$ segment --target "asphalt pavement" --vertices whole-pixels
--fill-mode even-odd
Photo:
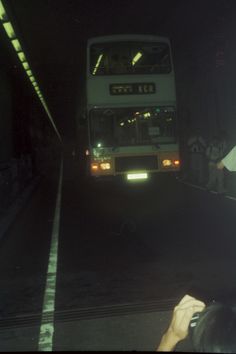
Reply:
[[[217,299],[232,302],[236,294],[234,269],[236,268],[234,227],[235,211],[235,200],[209,193],[192,185],[183,183],[175,178],[155,178],[148,184],[127,185],[120,181],[95,183],[85,179],[75,161],[64,160],[60,212],[56,221],[58,228],[58,248],[56,274],[55,303],[48,313],[48,320],[53,330],[52,343],[52,350],[126,351],[135,350],[154,350],[169,322],[172,309],[186,292],[206,301]],[[58,194],[59,171],[54,177],[44,176],[31,195],[14,216],[1,241],[0,257],[1,261],[0,274],[1,280],[0,335],[1,351],[34,351],[38,349],[43,304],[47,280],[51,242],[55,221],[55,211]],[[178,346],[177,350],[190,350],[191,344],[187,341]]]

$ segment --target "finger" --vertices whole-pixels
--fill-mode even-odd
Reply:
[[[205,307],[206,306],[203,302],[196,300],[198,301],[194,300],[196,301],[190,301],[178,306],[179,308],[186,309],[190,307],[197,306],[201,307]]]
[[[172,323],[175,327],[177,324],[178,328],[180,326],[188,327],[189,324],[195,312],[200,312],[204,309],[202,307],[194,306],[193,306],[186,309],[179,309],[176,313],[175,311],[172,321]]]
[[[174,315],[179,317],[180,315],[180,313],[191,312],[193,314],[197,312],[202,312],[205,308],[206,307],[201,305],[199,306],[200,305],[196,305],[194,306],[190,306],[183,308],[175,308],[173,314]]]
[[[205,306],[206,305],[195,305],[197,304],[190,306],[178,306],[174,309],[173,314],[174,318],[176,318],[180,319],[186,315],[188,313],[191,318],[193,314],[197,312],[202,312],[204,310]]]

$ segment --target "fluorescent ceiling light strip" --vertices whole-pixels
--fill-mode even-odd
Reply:
[[[36,82],[36,81],[34,76],[30,76],[29,78],[32,83],[35,82]]]
[[[0,20],[5,21],[7,20],[7,14],[1,0],[0,1]]]
[[[25,55],[23,51],[19,52],[17,54],[19,58],[22,63],[26,61]]]
[[[32,73],[32,72],[29,68],[27,71],[26,69],[26,72],[29,77],[34,75]]]
[[[21,45],[18,39],[15,39],[11,40],[11,42],[13,46],[17,53],[18,52],[22,51]]]
[[[28,62],[22,62],[22,64],[25,70],[29,70],[30,68]]]
[[[16,36],[13,28],[10,22],[9,21],[4,23],[3,22],[3,26],[7,34],[7,35],[10,39],[14,39]]]
[[[61,137],[57,129],[50,113],[44,100],[36,81],[34,77],[27,61],[24,53],[22,50],[21,45],[19,41],[16,37],[14,29],[10,21],[7,21],[7,14],[1,0],[0,1],[0,20],[2,21],[6,21],[8,22],[3,22],[3,26],[6,32],[8,37],[11,39],[11,43],[16,51],[19,58],[34,88],[39,97],[40,100],[43,105],[48,116],[52,124],[54,129],[59,137],[60,141],[62,141]]]

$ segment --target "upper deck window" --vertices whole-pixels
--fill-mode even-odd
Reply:
[[[154,43],[150,42],[110,42],[106,43],[96,43],[90,47],[90,72],[94,75],[107,75],[140,74],[165,74],[171,72],[171,63],[169,45],[163,42]]]

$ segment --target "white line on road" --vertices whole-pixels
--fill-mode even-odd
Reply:
[[[200,186],[195,185],[189,182],[183,181],[179,179],[179,182],[184,184],[187,185],[191,186],[197,189],[205,190],[205,188]]]
[[[58,241],[60,220],[61,200],[62,181],[63,171],[63,160],[61,160],[60,173],[58,189],[56,204],[53,223],[51,243],[46,283],[44,297],[40,330],[38,346],[38,351],[52,351],[53,344],[54,326],[55,297],[56,289],[57,264],[58,250]]]
[[[228,196],[227,194],[226,198],[236,201],[236,198],[231,196]]]
[[[193,183],[188,182],[178,179],[179,182],[192,187],[198,189],[202,190],[206,190],[206,188],[192,184]],[[236,197],[228,196],[230,195],[225,195],[225,198],[230,199],[236,201]],[[212,190],[208,192],[215,194],[218,194],[218,192]]]

